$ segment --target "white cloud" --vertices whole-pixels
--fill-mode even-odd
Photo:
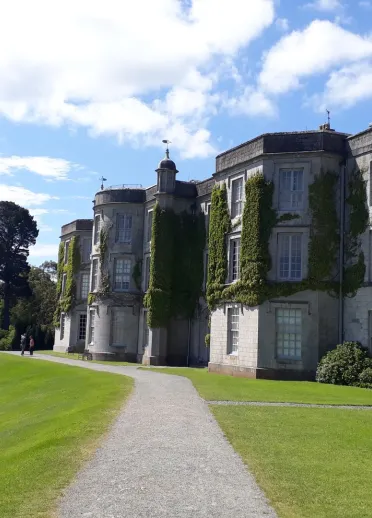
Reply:
[[[18,186],[11,186],[4,184],[0,184],[0,201],[11,201],[16,203],[24,207],[28,208],[42,205],[50,200],[59,198],[45,193],[39,193],[33,192],[25,188]]]
[[[342,8],[343,6],[339,0],[317,0],[313,2],[308,4],[307,3],[305,7],[313,8],[313,9],[324,12],[331,12]]]
[[[325,108],[348,108],[354,105],[359,101],[372,98],[372,63],[368,62],[359,62],[336,71],[332,72],[326,84],[323,94],[313,96],[311,102],[316,110],[324,112]]]
[[[286,18],[277,18],[275,22],[277,28],[282,31],[286,33],[289,29],[289,20]]]
[[[362,8],[369,10],[372,9],[372,2],[367,0],[363,1],[360,1],[358,5]]]
[[[41,176],[46,178],[58,180],[66,180],[70,171],[80,170],[81,167],[66,160],[53,158],[44,156],[27,156],[23,157],[17,156],[12,156],[6,157],[0,156],[0,174],[13,176],[13,173],[19,171],[24,170]]]
[[[352,63],[372,56],[372,39],[354,34],[328,21],[315,20],[306,28],[302,31],[295,31],[284,37],[265,54],[262,70],[259,77],[259,85],[265,92],[273,94],[280,94],[299,87],[301,79],[312,75],[326,72],[332,68]]]
[[[274,0],[257,0],[253,3],[245,0],[219,0],[217,8],[215,0],[192,0],[188,6],[177,0],[136,0],[107,0],[103,2],[93,2],[86,0],[33,0],[13,0],[2,12],[0,23],[0,72],[2,79],[0,86],[0,113],[14,121],[39,123],[58,126],[64,124],[74,127],[84,127],[93,135],[114,135],[120,140],[150,145],[159,144],[164,137],[170,138],[184,156],[207,156],[215,151],[206,125],[216,103],[215,93],[218,83],[210,78],[210,72],[222,59],[233,58],[274,21]]]
[[[29,248],[29,257],[31,260],[31,262],[35,262],[35,258],[45,258],[53,260],[57,257],[58,251],[58,244],[37,244]]]
[[[256,90],[251,86],[247,86],[239,97],[232,98],[228,99],[225,105],[230,111],[233,114],[238,115],[240,114],[250,116],[259,116],[272,117],[276,115],[276,108],[274,104],[263,92]]]

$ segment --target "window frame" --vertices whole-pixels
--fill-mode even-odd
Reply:
[[[98,278],[99,274],[98,269],[99,271],[98,264],[98,258],[94,258],[92,261],[92,271],[91,288],[91,292],[95,292],[98,288],[98,283],[99,279]]]
[[[286,282],[298,282],[304,279],[304,252],[303,248],[304,242],[304,232],[277,232],[277,277],[279,281]],[[300,237],[300,247],[299,247],[301,255],[300,258],[300,268],[301,268],[299,277],[294,277],[292,273],[293,266],[292,264],[293,258],[292,253],[293,247],[292,242],[294,237]],[[283,276],[281,273],[281,264],[283,247],[284,245],[283,241],[285,237],[289,237],[288,268],[288,277]]]
[[[131,285],[132,263],[131,258],[123,257],[118,257],[114,259],[113,272],[113,292],[126,292],[130,291]],[[128,288],[117,288],[116,283],[117,285],[117,276],[126,277],[128,278]],[[117,265],[119,261],[123,261],[123,272],[117,272]],[[125,271],[125,263],[129,263],[129,272]],[[124,281],[122,279],[121,284],[123,285]]]
[[[85,343],[87,332],[87,314],[85,313],[81,313],[79,314],[78,327],[78,337],[77,337],[79,341],[84,341]],[[81,323],[82,317],[85,317],[85,325],[84,330],[83,337],[81,337],[81,333],[82,329]]]
[[[94,218],[94,245],[95,245],[99,244],[100,240],[100,234],[102,222],[101,214],[96,214]]]
[[[124,309],[112,308],[111,312],[110,333],[110,345],[114,347],[126,347],[125,340],[125,331],[120,324],[125,318]],[[121,342],[114,340],[119,337],[115,335],[119,334],[117,332],[118,329],[121,329],[121,335],[119,338],[123,339]],[[116,328],[116,332],[115,331]]]
[[[61,313],[60,320],[60,340],[61,342],[64,338],[65,333],[66,315],[65,313]]]
[[[149,244],[151,243],[152,236],[152,232],[153,214],[154,210],[152,209],[151,209],[147,211],[146,236],[146,243]]]
[[[231,180],[231,218],[234,219],[242,216],[243,211],[244,195],[244,177],[240,176]],[[237,185],[240,185],[240,194],[240,198],[234,198],[234,193],[239,191],[235,189]],[[239,208],[239,210],[236,209]]]
[[[303,309],[296,307],[277,307],[275,310],[275,352],[277,360],[282,361],[302,361],[303,341]],[[278,322],[278,316],[279,312],[283,312],[281,319],[285,317],[284,313],[288,312],[287,319],[294,318],[296,322],[291,325],[297,326],[296,320],[299,312],[300,316],[300,332],[291,332],[289,327],[292,323]],[[291,335],[295,335],[294,340],[294,348],[289,347],[289,341],[287,348],[284,344],[285,338],[281,339],[283,343],[279,346],[279,334],[285,335],[289,335],[288,341]],[[287,332],[285,332],[286,328],[284,328],[284,331],[279,331],[278,325],[287,326]],[[293,349],[295,353],[294,356],[288,353],[284,354],[285,349],[289,351]],[[297,340],[296,335],[299,335],[299,348],[297,346]],[[283,353],[278,351],[281,347]],[[299,349],[299,354],[296,354],[298,350]]]
[[[94,340],[95,322],[96,310],[94,309],[90,309],[89,312],[89,322],[88,339],[89,345],[94,345]]]
[[[70,240],[66,240],[64,243],[64,264],[66,265],[68,262],[68,257],[70,242]]]
[[[144,288],[144,292],[147,292],[149,288],[150,281],[151,261],[151,255],[146,255],[145,258],[144,278],[144,282],[143,286]]]
[[[147,322],[147,317],[148,311],[147,309],[143,311],[143,320],[142,339],[142,348],[144,349],[149,346],[150,329]]]
[[[293,167],[279,167],[279,189],[278,206],[278,210],[283,212],[288,211],[293,212],[300,211],[304,211],[304,204],[305,182],[305,167],[303,166]],[[294,182],[294,172],[302,172],[302,189],[293,190]],[[283,181],[283,173],[291,173],[290,182],[290,189],[282,189]],[[301,205],[294,206],[293,193],[301,193]],[[283,193],[289,193],[290,197],[290,202],[283,202]]]
[[[82,263],[89,263],[91,258],[92,246],[92,242],[91,238],[83,238],[82,243],[82,249],[81,253],[82,259]],[[86,247],[86,243],[87,245],[87,250]]]
[[[87,300],[89,293],[89,273],[81,273],[80,280],[80,296],[81,300]],[[83,292],[83,288],[84,282],[83,282],[85,278],[87,279],[86,284],[86,296],[84,296]]]
[[[130,245],[132,242],[133,219],[133,215],[129,213],[116,213],[116,224],[115,239],[115,243]],[[123,222],[123,226],[120,225],[120,220],[124,221]],[[130,221],[130,226],[127,226],[127,221]],[[126,238],[126,233],[129,233],[129,238]]]
[[[239,341],[240,335],[239,331],[240,315],[240,310],[239,306],[234,306],[227,308],[227,354],[230,356],[237,356],[239,352]],[[237,343],[235,343],[234,337],[234,333],[236,333],[237,339]],[[235,323],[238,326],[234,326]],[[235,318],[235,320],[232,319]]]
[[[67,273],[63,273],[62,276],[62,281],[61,292],[61,296],[63,296],[65,294],[67,278]]]
[[[229,268],[229,279],[230,283],[237,282],[240,278],[240,269],[241,247],[241,236],[235,236],[230,238],[230,252],[229,257],[230,255]],[[234,279],[234,252],[237,250],[238,253],[236,277]]]

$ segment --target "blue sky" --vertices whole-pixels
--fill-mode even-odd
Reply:
[[[48,259],[56,258],[61,225],[74,219],[91,217],[92,200],[100,185],[99,176],[107,177],[107,185],[128,184],[155,184],[155,169],[164,152],[163,138],[171,139],[171,155],[178,165],[180,180],[202,179],[213,174],[215,154],[265,132],[315,129],[326,120],[326,108],[331,110],[332,127],[351,134],[363,130],[372,122],[372,1],[314,0],[305,1],[283,0],[135,0],[109,0],[92,2],[87,0],[15,0],[2,9],[0,27],[0,199],[14,201],[28,208],[37,219],[40,231],[36,246],[31,249],[30,262],[37,265]]]

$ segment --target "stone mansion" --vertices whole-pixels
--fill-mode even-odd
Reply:
[[[130,186],[103,188],[95,195],[92,219],[79,219],[62,226],[58,268],[58,290],[60,301],[56,316],[55,351],[64,351],[69,347],[89,350],[95,359],[119,359],[151,365],[208,365],[210,371],[259,378],[312,379],[319,360],[325,352],[344,340],[358,340],[372,351],[372,231],[368,212],[372,204],[372,127],[355,135],[337,132],[324,123],[319,130],[263,134],[217,156],[215,173],[204,181],[177,181],[177,169],[168,152],[156,169],[157,183],[149,188]],[[205,227],[205,239],[198,225],[201,216]],[[187,305],[188,311],[178,311],[178,305]],[[172,221],[180,225],[175,230]]]

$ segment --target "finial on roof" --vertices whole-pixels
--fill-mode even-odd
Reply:
[[[169,144],[172,142],[166,139],[165,139],[161,141],[166,144],[166,156],[168,160],[169,158]]]
[[[105,189],[104,188],[104,184],[102,183],[108,180],[102,176],[102,177],[98,179],[101,180],[101,190]]]
[[[326,112],[327,110],[327,114],[328,118],[327,116],[328,122],[329,128],[330,126],[330,121],[331,123],[330,118],[330,112],[327,108]]]

